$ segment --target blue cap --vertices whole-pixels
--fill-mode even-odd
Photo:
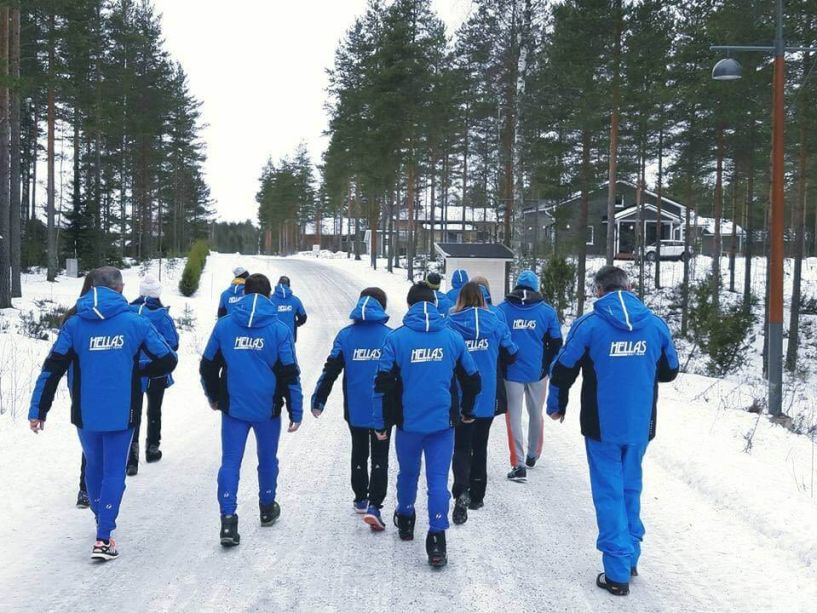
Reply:
[[[521,286],[538,292],[540,288],[540,281],[536,273],[530,270],[525,270],[517,277],[517,286]]]

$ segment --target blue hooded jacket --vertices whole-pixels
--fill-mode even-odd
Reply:
[[[491,296],[488,288],[483,285],[479,286],[486,304],[487,308],[498,317],[501,321],[507,325],[505,314],[498,307],[493,304]]]
[[[447,316],[450,310],[454,305],[449,298],[447,294],[438,290],[434,290],[435,300],[436,300],[435,305],[442,316],[445,317]]]
[[[480,418],[492,417],[500,411],[498,389],[498,367],[501,355],[503,363],[512,363],[516,358],[518,347],[513,343],[508,326],[489,310],[474,307],[450,314],[446,321],[449,327],[461,334],[469,352],[481,374],[481,390],[475,401],[474,416]]]
[[[505,316],[513,340],[519,347],[519,356],[515,363],[508,366],[505,378],[509,381],[524,383],[537,382],[547,375],[551,363],[562,344],[561,328],[555,310],[547,304],[539,292],[520,286],[515,289],[498,308]]]
[[[245,287],[245,279],[241,277],[236,277],[232,282],[229,288],[223,291],[220,298],[217,316],[220,318],[230,313],[236,303],[238,303],[244,295]]]
[[[232,417],[251,422],[263,421],[280,416],[283,400],[286,400],[292,422],[301,422],[303,400],[293,340],[288,328],[278,319],[275,308],[268,298],[260,294],[248,294],[235,307],[232,313],[217,322],[211,335],[200,364],[201,381],[209,402],[218,402],[218,408]]]
[[[448,299],[450,300],[452,306],[456,303],[461,289],[469,280],[469,276],[467,271],[463,269],[457,269],[452,273],[451,280],[451,284],[452,288],[447,292]]]
[[[547,406],[548,414],[565,413],[568,401],[568,391],[582,369],[583,373],[580,420],[583,436],[596,440],[619,444],[644,444],[654,437],[657,417],[657,384],[674,380],[679,370],[678,358],[667,324],[647,308],[630,292],[614,291],[595,301],[593,312],[575,320],[564,346],[553,364]]]
[[[294,295],[289,286],[279,284],[275,286],[270,299],[275,307],[280,321],[288,327],[292,335],[294,341],[297,341],[297,328],[305,324],[307,319],[307,315],[300,299]]]
[[[480,390],[480,375],[462,337],[446,326],[445,320],[431,302],[418,302],[409,308],[401,326],[386,337],[375,380],[374,411],[374,426],[377,431],[395,424],[406,432],[431,433],[448,429],[458,423],[460,413],[464,416],[473,417],[475,399]],[[457,381],[462,392],[462,399],[458,397]]]
[[[344,417],[352,427],[373,428],[372,390],[384,340],[391,330],[386,324],[389,319],[378,300],[369,296],[360,298],[350,317],[354,323],[342,329],[337,335],[312,397],[312,409],[320,411],[324,409],[333,385],[339,374],[343,370]]]
[[[71,367],[70,389],[72,401],[72,424],[89,431],[116,431],[125,430],[139,423],[142,401],[140,377],[160,377],[170,373],[176,366],[177,356],[147,318],[131,311],[127,301],[120,293],[105,287],[95,287],[77,301],[77,314],[65,322],[36,382],[28,418],[45,420],[52,405],[60,378]],[[146,356],[147,361],[140,367],[140,355]]]
[[[148,318],[173,351],[178,351],[179,345],[179,336],[172,318],[169,314],[169,307],[165,307],[158,298],[140,296],[131,303],[131,309],[139,314]],[[173,378],[169,374],[164,376],[166,387],[170,387],[173,383]],[[140,366],[143,367],[150,361],[144,353],[140,358]],[[147,388],[148,378],[143,379],[143,388]]]

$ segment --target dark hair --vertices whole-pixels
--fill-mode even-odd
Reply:
[[[486,308],[485,300],[482,292],[481,285],[472,281],[470,281],[461,288],[455,305],[453,311],[459,312],[467,308],[477,307],[482,308]]]
[[[290,287],[290,280],[288,276],[281,276],[276,284],[280,285],[284,285],[288,287]]]
[[[610,265],[607,265],[600,268],[594,276],[594,283],[595,287],[605,293],[622,290],[626,291],[630,287],[628,275],[624,270],[618,267]]]
[[[407,302],[410,307],[417,303],[424,301],[434,303],[435,301],[435,295],[433,290],[424,282],[417,282],[409,290],[407,296]]]
[[[83,283],[79,296],[80,298],[89,292],[93,286],[94,278],[93,276],[95,271],[91,270],[84,276]],[[77,306],[76,303],[68,309],[63,315],[60,321],[60,328],[69,319],[77,313]]]
[[[371,297],[378,301],[381,305],[384,310],[386,309],[387,305],[387,297],[385,291],[378,287],[369,287],[361,291],[360,297]]]
[[[260,294],[268,298],[270,297],[271,291],[271,285],[269,280],[264,274],[256,273],[247,277],[244,287],[244,294]]]
[[[124,286],[122,275],[120,270],[112,266],[103,266],[92,271],[92,283],[93,287],[106,287],[119,292]]]

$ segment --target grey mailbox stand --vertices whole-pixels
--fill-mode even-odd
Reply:
[[[467,271],[470,278],[477,275],[481,275],[487,278],[490,284],[492,297],[495,303],[501,302],[508,290],[507,281],[506,264],[514,259],[514,252],[505,245],[495,243],[435,243],[435,250],[444,258],[445,268],[446,287],[450,289],[450,276],[456,269],[463,269]]]

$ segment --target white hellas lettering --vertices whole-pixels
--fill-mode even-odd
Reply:
[[[442,347],[436,348],[421,348],[413,349],[411,353],[411,363],[439,362],[443,360],[444,352]]]
[[[646,355],[647,349],[647,344],[646,340],[641,340],[637,341],[613,341],[611,344],[609,356],[612,357],[638,357]]]
[[[254,350],[259,351],[264,348],[264,339],[260,337],[243,337],[235,337],[234,350]]]
[[[100,336],[90,337],[89,342],[89,351],[102,351],[123,349],[124,345],[124,335],[117,335],[113,336]]]
[[[489,339],[485,338],[481,339],[465,340],[466,346],[469,352],[481,351],[485,351],[489,349]]]
[[[356,348],[353,352],[352,361],[362,361],[379,360],[381,356],[381,349],[361,348]]]
[[[534,330],[536,327],[536,320],[528,320],[518,319],[513,321],[513,330]]]
[[[277,312],[291,312],[293,309],[292,305],[279,305],[277,310],[279,311]]]

